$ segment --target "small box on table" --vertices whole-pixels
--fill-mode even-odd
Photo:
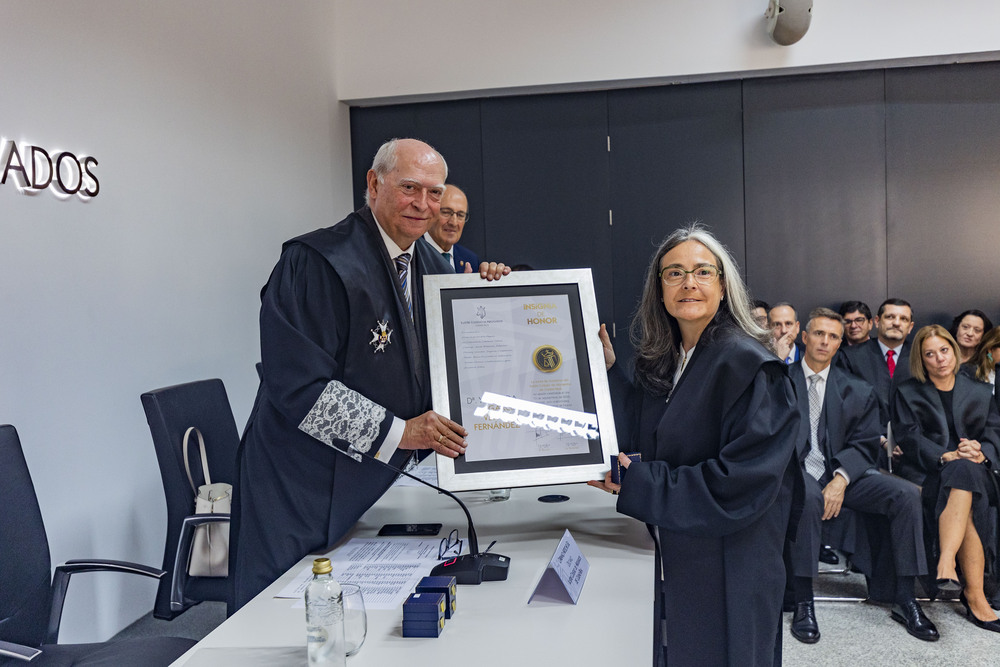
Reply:
[[[438,637],[444,627],[447,596],[443,593],[428,593],[418,592],[410,595],[403,605],[403,617],[402,632],[404,637]]]
[[[404,619],[402,626],[402,631],[403,637],[439,637],[444,627],[445,621],[443,617],[438,622],[430,621],[412,621]]]
[[[446,596],[442,593],[412,593],[403,604],[403,618],[404,624],[408,621],[435,622],[444,621],[446,608]]]
[[[445,619],[451,619],[457,608],[456,604],[457,584],[455,576],[426,576],[416,586],[416,593],[440,593],[446,595]]]

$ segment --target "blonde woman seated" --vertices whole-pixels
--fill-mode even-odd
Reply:
[[[940,554],[937,564],[937,587],[944,594],[957,592],[971,622],[984,629],[1000,633],[1000,620],[990,607],[984,592],[984,572],[988,563],[992,572],[996,561],[996,526],[990,518],[989,504],[996,499],[990,466],[997,459],[1000,440],[1000,417],[989,386],[958,374],[959,347],[954,338],[942,326],[933,325],[921,328],[915,336],[910,356],[911,378],[899,385],[892,407],[892,425],[902,456],[899,473],[921,485],[925,506],[932,507],[936,521],[925,525],[925,530],[936,534]],[[959,567],[965,585],[959,583]]]

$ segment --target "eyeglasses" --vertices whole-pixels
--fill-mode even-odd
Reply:
[[[446,538],[441,539],[439,547],[439,554],[438,558],[442,560],[459,556],[463,548],[463,540],[458,537],[458,529],[453,529]]]
[[[864,324],[869,319],[863,316],[862,316],[852,319],[845,319],[845,325],[847,326]]]
[[[442,218],[449,218],[453,216],[460,222],[465,223],[469,216],[467,212],[463,211],[455,211],[451,209],[447,208],[440,208],[440,214]]]
[[[659,271],[659,276],[665,286],[676,286],[681,284],[685,281],[688,274],[693,274],[696,281],[700,284],[705,285],[709,285],[713,283],[722,275],[722,271],[713,265],[703,265],[691,270],[685,270],[676,266],[671,266],[665,267]]]

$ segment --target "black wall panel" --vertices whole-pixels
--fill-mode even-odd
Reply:
[[[747,272],[753,294],[769,302],[790,301],[796,305],[803,325],[809,310],[817,306],[838,307],[843,300],[859,299],[874,307],[886,297],[885,133],[883,72],[868,72],[744,81],[744,103]]]
[[[485,226],[483,199],[483,174],[481,140],[480,103],[476,100],[351,109],[351,139],[355,209],[363,204],[366,185],[365,175],[379,146],[389,139],[408,137],[422,139],[436,148],[446,159],[449,169],[449,181],[461,187],[468,197],[471,217],[464,230],[460,243],[483,257],[484,251]]]
[[[482,105],[482,144],[487,226],[486,245],[488,256],[512,264],[526,263],[537,269],[592,267],[599,311],[603,320],[611,321],[613,281],[608,194],[607,106],[605,93],[590,93],[483,100]]]
[[[900,296],[914,303],[918,323],[945,322],[964,308],[981,308],[1000,323],[1000,197],[1000,62],[789,77],[578,94],[545,95],[351,109],[356,202],[363,198],[364,177],[378,144],[393,136],[417,136],[435,145],[448,158],[451,179],[469,192],[472,217],[462,241],[486,258],[544,268],[592,267],[602,320],[616,325],[618,351],[629,358],[626,332],[653,246],[675,227],[697,218],[713,229],[739,260],[755,297],[795,302],[803,319],[810,308],[860,298],[874,308],[888,296]]]
[[[739,82],[720,83],[613,91],[608,94],[609,133],[611,138],[611,195],[615,298],[616,350],[621,358],[631,358],[627,330],[642,290],[650,257],[664,237],[687,222],[701,221],[727,245],[742,268],[744,257],[741,91]]]
[[[886,75],[889,238],[889,293],[912,302],[920,325],[935,321],[949,326],[953,316],[969,308],[980,308],[996,322],[1000,322],[1000,131],[1000,62],[960,66],[888,71]]]

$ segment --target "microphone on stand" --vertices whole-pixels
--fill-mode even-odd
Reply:
[[[457,584],[477,585],[485,581],[502,581],[507,579],[510,562],[510,558],[489,551],[493,544],[483,553],[479,553],[479,546],[472,517],[466,505],[453,493],[359,450],[351,451],[376,462],[395,472],[405,476],[448,496],[457,502],[464,512],[468,521],[468,538],[470,553],[458,556],[439,564],[432,569],[431,576],[455,576]],[[351,453],[335,448],[340,452],[353,458]]]

